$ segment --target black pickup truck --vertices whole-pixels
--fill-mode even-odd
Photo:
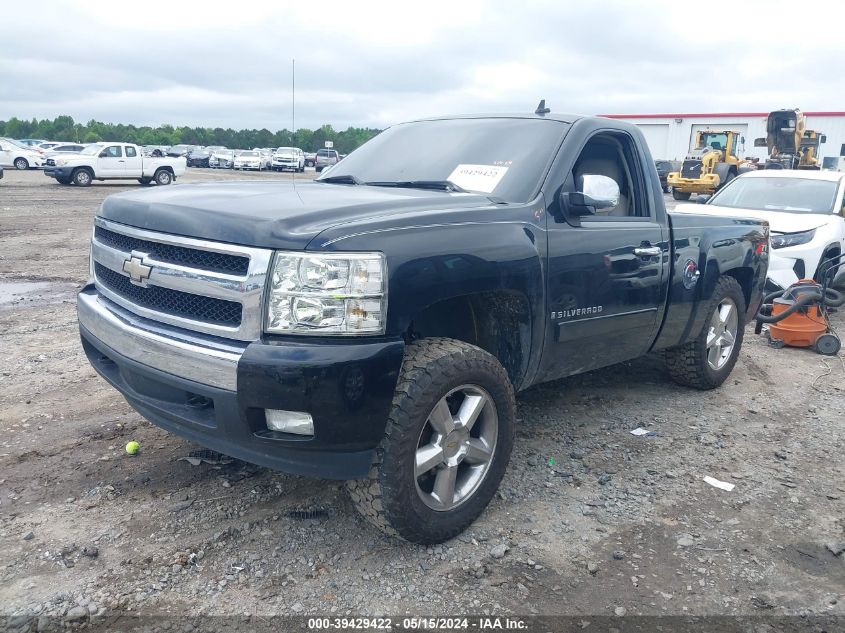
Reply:
[[[506,468],[514,439],[515,393],[534,385],[661,351],[673,380],[700,390],[718,387],[737,361],[745,326],[760,305],[768,261],[768,226],[763,222],[706,215],[667,215],[656,171],[642,134],[634,126],[609,119],[539,114],[437,118],[392,126],[312,182],[277,180],[190,185],[121,193],[105,199],[96,217],[91,254],[91,281],[77,298],[82,344],[93,367],[143,415],[161,427],[236,458],[300,475],[346,480],[356,505],[376,526],[414,542],[431,543],[449,539],[468,526],[492,499]]]

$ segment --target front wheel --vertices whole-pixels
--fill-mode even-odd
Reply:
[[[667,350],[665,354],[667,367],[672,378],[678,384],[702,390],[712,389],[722,384],[731,372],[737,360],[742,345],[745,323],[745,298],[741,287],[735,278],[723,275],[717,282],[710,300],[703,308],[707,317],[701,332],[696,339],[680,346]]]
[[[92,173],[86,169],[78,169],[73,173],[71,178],[73,183],[78,186],[85,187],[90,186],[92,181]]]
[[[720,190],[733,180],[735,177],[736,179],[736,173],[732,171],[729,171],[723,183],[721,183],[717,190]]]
[[[684,201],[689,200],[692,194],[688,192],[681,192],[673,188],[672,193],[674,199]]]
[[[14,167],[18,170],[27,170],[29,167],[29,162],[24,158],[20,157],[14,160]]]
[[[415,342],[407,347],[384,437],[376,451],[373,466],[367,479],[348,482],[347,487],[356,506],[366,519],[385,532],[416,543],[429,544],[449,540],[464,530],[478,517],[494,496],[507,466],[513,445],[515,410],[514,392],[506,372],[496,358],[478,347],[454,339],[432,338]]]

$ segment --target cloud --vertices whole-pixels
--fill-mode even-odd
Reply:
[[[79,120],[97,119],[116,122],[278,129],[291,126],[291,59],[296,59],[297,127],[315,127],[324,123],[380,127],[418,116],[485,111],[530,111],[542,97],[555,111],[587,113],[766,110],[796,106],[806,110],[843,109],[845,85],[832,78],[823,61],[842,58],[841,20],[824,18],[842,15],[837,2],[814,5],[811,36],[794,45],[794,26],[782,17],[794,14],[792,2],[709,3],[713,18],[674,2],[641,3],[621,1],[580,3],[429,0],[425,3],[367,2],[280,3],[257,0],[248,4],[144,0],[144,11],[116,11],[114,2],[49,0],[35,9],[22,2],[4,7],[4,34],[0,44],[0,118],[69,115]]]

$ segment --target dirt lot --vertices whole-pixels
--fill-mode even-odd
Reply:
[[[804,350],[773,350],[749,328],[737,368],[722,389],[701,394],[671,384],[657,356],[530,389],[518,398],[519,429],[511,465],[497,499],[467,533],[441,547],[417,547],[381,536],[360,519],[338,483],[307,480],[235,462],[193,465],[181,459],[199,448],[144,421],[89,367],[78,342],[73,296],[87,276],[87,243],[96,207],[105,196],[137,184],[96,184],[89,188],[63,187],[39,173],[8,171],[0,184],[0,598],[1,613],[87,616],[114,610],[153,614],[452,614],[461,613],[607,615],[844,614],[845,555],[832,553],[845,538],[845,426],[845,364]],[[229,173],[194,170],[177,184],[234,177]],[[715,488],[701,480],[706,474],[737,485],[731,493]],[[140,455],[128,457],[122,448],[131,439],[141,442]],[[637,437],[628,432],[641,425],[654,433]],[[276,173],[236,177],[291,178]],[[833,317],[844,334],[842,313]]]

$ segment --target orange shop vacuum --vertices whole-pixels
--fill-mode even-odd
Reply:
[[[818,353],[826,355],[837,355],[841,347],[840,339],[831,328],[828,317],[829,309],[845,305],[845,295],[827,286],[827,281],[833,278],[833,271],[839,266],[828,260],[820,268],[825,283],[821,284],[812,279],[802,279],[786,289],[767,295],[756,318],[757,322],[755,332],[760,334],[763,324],[768,324],[767,338],[774,347],[811,347]]]

